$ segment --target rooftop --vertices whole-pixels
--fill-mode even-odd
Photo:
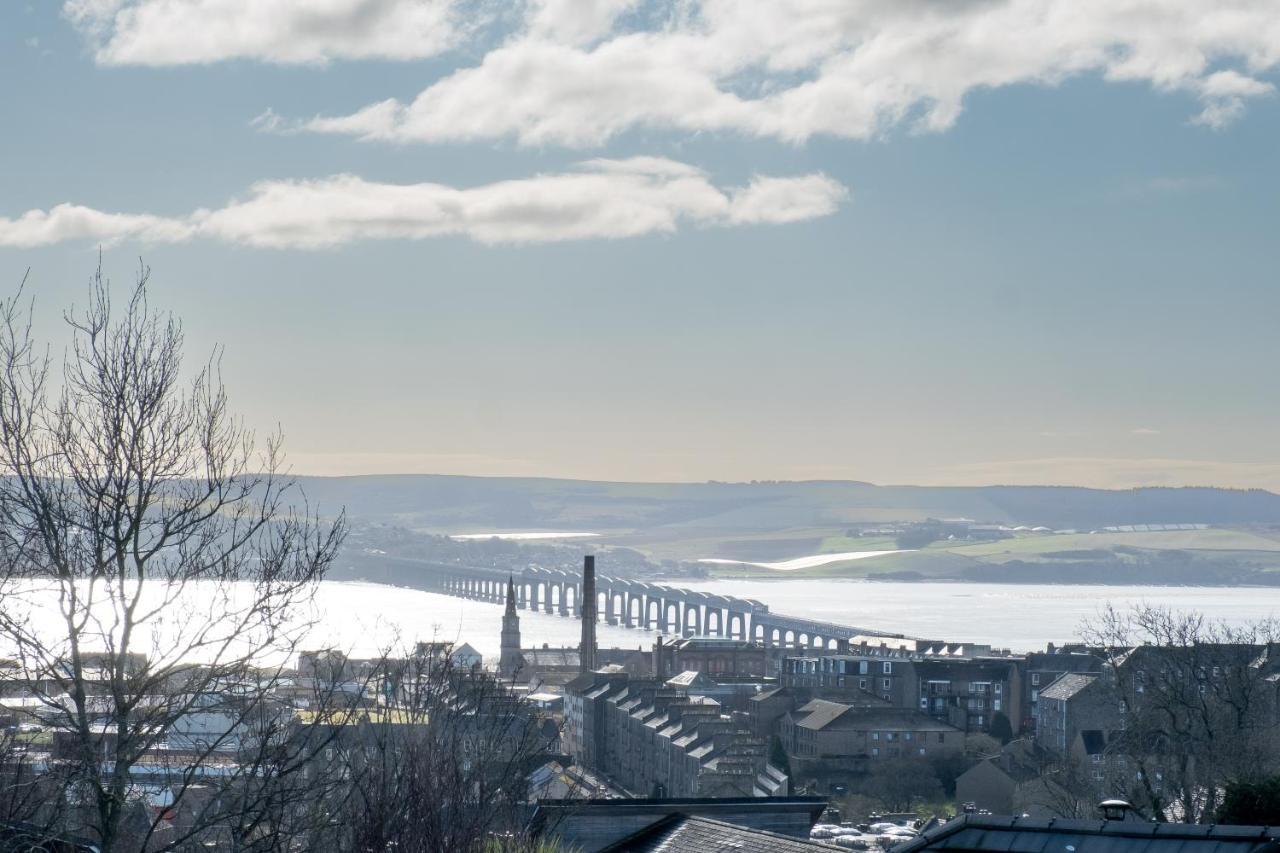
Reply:
[[[893,853],[921,853],[940,850],[1003,853],[1188,853],[1280,853],[1280,845],[1276,841],[1280,828],[1261,827],[1147,823],[1135,820],[1125,821],[1041,819],[964,815],[894,848]]]
[[[753,829],[704,817],[674,814],[634,834],[602,849],[601,853],[793,853],[812,853],[816,851],[832,851],[831,847],[764,830]]]
[[[1040,692],[1040,697],[1049,699],[1066,700],[1076,695],[1096,681],[1099,676],[1077,673],[1065,673]]]

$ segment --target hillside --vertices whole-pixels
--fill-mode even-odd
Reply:
[[[552,541],[545,547],[512,542],[483,552],[506,565],[575,563],[583,550],[614,550],[616,569],[638,575],[700,574],[758,577],[845,577],[1045,582],[1272,584],[1280,580],[1280,496],[1264,491],[1189,488],[1112,491],[1062,487],[1008,487],[946,488],[875,485],[857,482],[646,484],[534,479],[404,475],[339,478],[303,478],[301,485],[323,512],[343,506],[360,529],[348,556],[392,553],[447,561],[461,559],[440,535],[527,531],[592,533],[591,539]],[[1002,529],[986,540],[963,533],[907,545],[892,531],[927,519],[963,519]],[[1103,529],[1181,524],[1190,529]]]
[[[325,510],[345,506],[353,517],[396,521],[407,526],[449,532],[534,528],[599,531],[676,529],[684,537],[700,530],[754,532],[799,528],[831,528],[850,524],[962,517],[995,524],[1087,530],[1115,525],[1197,523],[1219,525],[1280,524],[1280,496],[1267,491],[1206,488],[1149,488],[1115,491],[1067,487],[988,486],[966,487],[880,486],[858,482],[677,483],[673,484],[621,483],[525,478],[494,478],[428,475],[303,478],[299,480],[311,500]]]

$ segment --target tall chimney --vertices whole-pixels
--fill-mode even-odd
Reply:
[[[595,567],[593,555],[585,555],[584,562],[582,588],[582,600],[580,606],[581,620],[580,671],[586,673],[595,670],[596,640],[595,632],[597,613],[597,603],[595,589]]]

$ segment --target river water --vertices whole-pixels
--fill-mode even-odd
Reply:
[[[1024,651],[1077,638],[1081,624],[1109,603],[1122,608],[1141,602],[1200,612],[1236,624],[1280,615],[1280,588],[1109,586],[883,582],[799,579],[770,581],[732,580],[681,583],[688,587],[762,601],[780,613],[941,640],[973,642]],[[421,591],[366,583],[324,582],[315,600],[315,627],[307,638],[308,646],[341,648],[355,655],[373,655],[393,645],[433,639],[469,643],[488,658],[498,654],[502,606]],[[521,610],[522,645],[577,646],[580,625],[573,619]],[[652,647],[654,633],[601,624],[597,635],[601,646]],[[160,630],[156,642],[169,642]],[[55,618],[48,628],[58,630]]]
[[[1078,638],[1081,625],[1109,603],[1123,609],[1142,602],[1195,611],[1237,624],[1280,615],[1280,588],[1043,585],[892,582],[798,579],[770,581],[740,580],[681,582],[681,586],[763,601],[777,612],[927,638],[980,643],[1021,651],[1042,649],[1047,641],[1059,643]],[[403,633],[466,641],[487,656],[498,652],[502,608],[498,605],[370,584],[326,583],[321,598],[334,637],[358,647],[384,635],[395,624]],[[576,645],[580,634],[576,620],[524,610],[520,612],[523,645]],[[600,645],[651,646],[655,633],[603,625],[597,627]]]

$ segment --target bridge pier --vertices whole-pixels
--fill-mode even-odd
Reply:
[[[785,646],[826,651],[834,647],[847,653],[851,637],[875,632],[850,626],[772,613],[764,602],[638,581],[600,576],[597,580],[596,619],[612,625],[646,629],[675,637],[699,635],[757,642],[769,647]],[[529,567],[515,577],[516,607],[564,616],[579,617],[585,607],[581,597],[581,577],[576,572]],[[435,570],[423,578],[423,588],[452,596],[501,604],[505,597],[508,572],[491,569],[463,567],[451,564],[426,564]]]

